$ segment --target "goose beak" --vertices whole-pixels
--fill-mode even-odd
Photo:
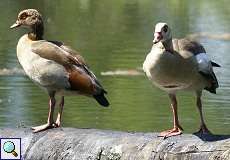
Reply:
[[[17,20],[11,27],[10,25],[10,29],[16,28],[20,26],[21,25]]]
[[[158,40],[154,39],[153,42],[153,44],[155,44],[159,42]]]
[[[161,32],[155,32],[154,34],[154,38],[153,43],[155,44],[159,42],[161,39],[162,41],[163,36],[162,36]]]

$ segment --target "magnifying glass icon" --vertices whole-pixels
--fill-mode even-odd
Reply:
[[[15,146],[13,142],[9,141],[8,141],[3,144],[3,148],[6,153],[10,153],[13,154],[16,158],[18,156],[17,152],[15,150]]]

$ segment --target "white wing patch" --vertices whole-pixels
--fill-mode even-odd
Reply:
[[[211,61],[207,54],[205,53],[201,53],[195,56],[198,64],[198,70],[203,72],[206,73],[210,73],[211,70],[212,72],[212,66]]]

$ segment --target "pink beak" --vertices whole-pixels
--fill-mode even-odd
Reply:
[[[154,38],[153,43],[155,44],[159,42],[163,37],[161,33],[162,32],[155,32],[154,34]]]

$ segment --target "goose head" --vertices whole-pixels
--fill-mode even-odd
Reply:
[[[19,12],[16,22],[9,28],[16,28],[20,26],[33,27],[37,25],[42,23],[42,17],[41,15],[37,10],[33,9],[27,9],[25,10],[24,10],[20,12]]]
[[[164,23],[160,22],[161,23],[157,23],[155,27],[154,38],[153,43],[155,44],[159,42],[164,42],[171,39],[172,38],[171,31],[171,30],[167,24],[168,23]]]
[[[19,12],[16,22],[10,27],[11,29],[21,27],[19,26],[23,26],[31,29],[32,30],[31,35],[34,35],[35,39],[41,39],[43,35],[43,30],[44,30],[42,17],[40,13],[35,9],[26,9]]]

